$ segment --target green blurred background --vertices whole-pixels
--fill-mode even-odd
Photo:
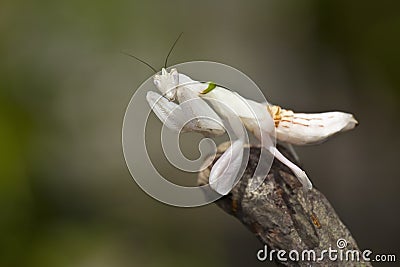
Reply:
[[[0,266],[258,266],[255,254],[261,246],[253,235],[239,223],[213,205],[191,209],[175,208],[159,203],[142,192],[129,176],[122,154],[121,130],[124,111],[134,91],[151,73],[147,68],[119,52],[127,51],[147,60],[153,65],[160,66],[172,42],[182,30],[184,35],[171,57],[170,64],[195,60],[211,60],[231,65],[249,75],[263,90],[270,101],[295,110],[307,112],[341,110],[354,113],[361,124],[356,130],[339,136],[322,145],[298,149],[304,167],[317,187],[327,196],[362,247],[371,249],[376,253],[399,253],[399,173],[398,169],[400,82],[400,3],[395,1],[105,1],[20,1],[2,0],[0,7]]]

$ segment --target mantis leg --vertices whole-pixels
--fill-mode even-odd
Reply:
[[[242,140],[238,139],[232,143],[232,144],[217,161],[212,168],[209,177],[209,183],[212,189],[221,195],[225,195],[229,193],[234,185],[236,181],[238,181],[237,177],[242,163],[243,155],[243,148],[244,144]]]
[[[183,111],[179,105],[175,103],[170,101],[159,94],[151,91],[149,91],[146,96],[146,98],[151,108],[163,124],[167,126],[171,130],[178,132],[182,130],[187,131],[185,127],[186,117]]]
[[[241,168],[243,162],[244,152],[244,145],[248,140],[248,138],[239,117],[235,117],[232,111],[228,111],[228,107],[220,106],[221,110],[224,110],[226,126],[232,129],[232,134],[239,139],[234,140],[231,145],[217,161],[212,168],[210,174],[209,179],[209,183],[212,189],[213,189],[220,194],[225,195],[229,193],[239,178],[239,172]]]
[[[151,108],[163,124],[167,126],[170,129],[177,132],[198,132],[207,135],[219,135],[224,133],[225,131],[222,125],[223,123],[217,114],[208,106],[206,102],[198,97],[191,95],[187,92],[183,93],[186,98],[181,96],[182,103],[178,104],[165,98],[156,92],[148,91],[146,98]]]
[[[303,170],[293,163],[282,154],[280,152],[276,147],[272,146],[268,149],[275,157],[276,158],[288,167],[289,167],[299,180],[303,186],[303,188],[308,190],[312,189],[312,184],[305,172]]]
[[[180,86],[177,90],[177,98],[181,108],[185,115],[190,121],[188,127],[193,131],[201,133],[208,136],[209,135],[216,136],[225,133],[222,120],[217,114],[204,100],[200,98],[196,92],[192,91],[189,87],[185,86]]]

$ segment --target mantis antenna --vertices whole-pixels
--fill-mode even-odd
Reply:
[[[144,64],[154,71],[154,73],[157,73],[157,70],[155,68],[145,61],[137,57],[136,56],[123,51],[121,53],[131,57],[135,59]],[[167,68],[168,59],[176,44],[180,38],[182,36],[183,32],[181,32],[174,42],[169,51],[166,57],[164,67]]]
[[[144,64],[150,68],[156,73],[157,73],[157,70],[152,66],[148,63],[141,59],[131,54],[125,52],[121,52],[121,53],[131,57],[135,59]]]
[[[181,32],[178,37],[177,37],[175,41],[171,47],[166,57],[165,61],[164,68],[167,68],[168,59],[176,44],[180,38],[182,36],[183,32]]]

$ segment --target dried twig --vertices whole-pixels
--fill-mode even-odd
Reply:
[[[307,192],[303,191],[302,186],[288,168],[278,161],[274,160],[271,170],[261,186],[254,192],[249,191],[249,182],[257,165],[261,147],[250,147],[249,159],[248,165],[242,178],[229,194],[216,201],[217,205],[226,212],[232,215],[242,222],[246,227],[254,233],[263,244],[267,245],[268,251],[281,249],[286,251],[297,250],[301,257],[302,250],[315,250],[317,257],[324,250],[330,247],[334,250],[338,249],[337,244],[339,239],[347,240],[347,245],[343,251],[345,260],[345,252],[349,250],[359,250],[356,242],[349,231],[339,218],[335,211],[323,194],[315,188]],[[344,261],[331,261],[327,254],[321,262],[307,261],[279,261],[277,255],[273,255],[274,260],[280,264],[290,266],[373,266],[368,262]],[[198,184],[207,184],[211,166],[199,174]],[[278,148],[292,161],[297,162],[283,147]],[[226,149],[227,145],[223,144],[219,147],[218,156]]]

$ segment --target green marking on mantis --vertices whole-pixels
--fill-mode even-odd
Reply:
[[[214,89],[215,89],[217,85],[215,84],[217,83],[211,82],[210,83],[209,81],[208,86],[206,89],[201,92],[201,94],[206,94],[210,92]]]

